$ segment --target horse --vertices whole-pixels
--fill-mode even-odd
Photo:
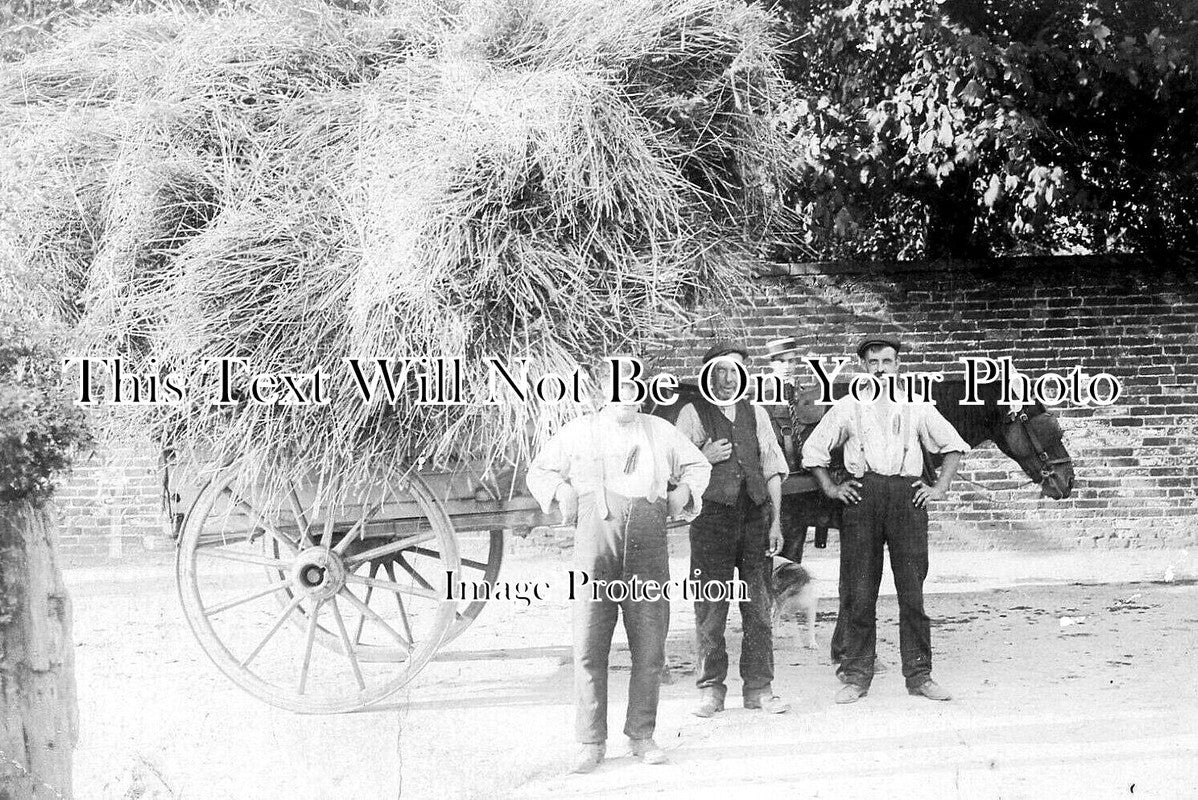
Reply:
[[[1038,402],[1018,408],[1002,404],[1002,387],[996,383],[979,384],[976,391],[980,405],[963,405],[967,388],[963,378],[947,378],[942,382],[931,384],[930,394],[940,412],[972,448],[992,440],[1001,452],[1016,462],[1032,483],[1039,484],[1041,495],[1054,499],[1066,499],[1072,492],[1074,477],[1071,457],[1063,444],[1062,430],[1054,415]],[[792,472],[783,482],[782,523],[784,541],[783,556],[800,563],[809,528],[815,531],[815,547],[825,547],[828,529],[840,529],[841,504],[825,497],[810,472],[803,468],[799,455],[802,443],[830,406],[816,404],[817,390],[793,390],[793,411],[785,405],[767,405],[780,444],[786,453]],[[670,405],[651,405],[646,411],[673,421],[684,406],[700,395],[697,385],[683,383],[677,389],[678,400]],[[925,454],[924,481],[933,483],[944,456]],[[837,383],[833,388],[834,399],[845,395],[850,385]],[[834,452],[832,470],[835,477],[842,462]]]

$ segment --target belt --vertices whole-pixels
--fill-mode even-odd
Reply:
[[[907,481],[920,479],[922,476],[914,475],[904,475],[900,474],[896,475],[887,475],[871,471],[866,471],[862,477],[872,477],[884,479],[902,479]]]

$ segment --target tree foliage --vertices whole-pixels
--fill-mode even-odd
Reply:
[[[1198,246],[1198,230],[1190,221],[1198,211],[1195,160],[1198,149],[1198,92],[1194,68],[1198,31],[1198,4],[1153,0],[1017,0],[1001,3],[990,0],[838,0],[784,0],[776,5],[790,36],[788,72],[797,92],[787,116],[802,177],[792,196],[808,242],[823,257],[904,258],[1074,252],[1168,252]]]
[[[9,311],[0,310],[0,504],[26,500],[36,505],[43,503],[52,493],[54,476],[68,466],[74,453],[91,441],[81,409],[72,405],[64,392],[61,361],[58,355],[57,338],[52,330]]]

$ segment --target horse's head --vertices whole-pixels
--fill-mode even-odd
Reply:
[[[997,425],[998,430],[992,438],[1000,450],[1017,462],[1032,481],[1040,484],[1042,493],[1053,499],[1063,499],[1070,496],[1074,480],[1072,461],[1062,442],[1062,430],[1056,418],[1037,402],[1035,405],[1018,410],[1005,412]]]

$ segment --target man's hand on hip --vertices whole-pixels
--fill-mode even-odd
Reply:
[[[860,481],[850,479],[842,483],[832,486],[829,490],[825,492],[829,498],[840,501],[846,505],[854,505],[860,502],[861,496],[858,490],[862,485]]]
[[[925,507],[929,501],[941,501],[947,498],[947,491],[939,486],[930,486],[921,481],[917,481],[911,484],[915,489],[913,500],[913,504],[917,507]]]

